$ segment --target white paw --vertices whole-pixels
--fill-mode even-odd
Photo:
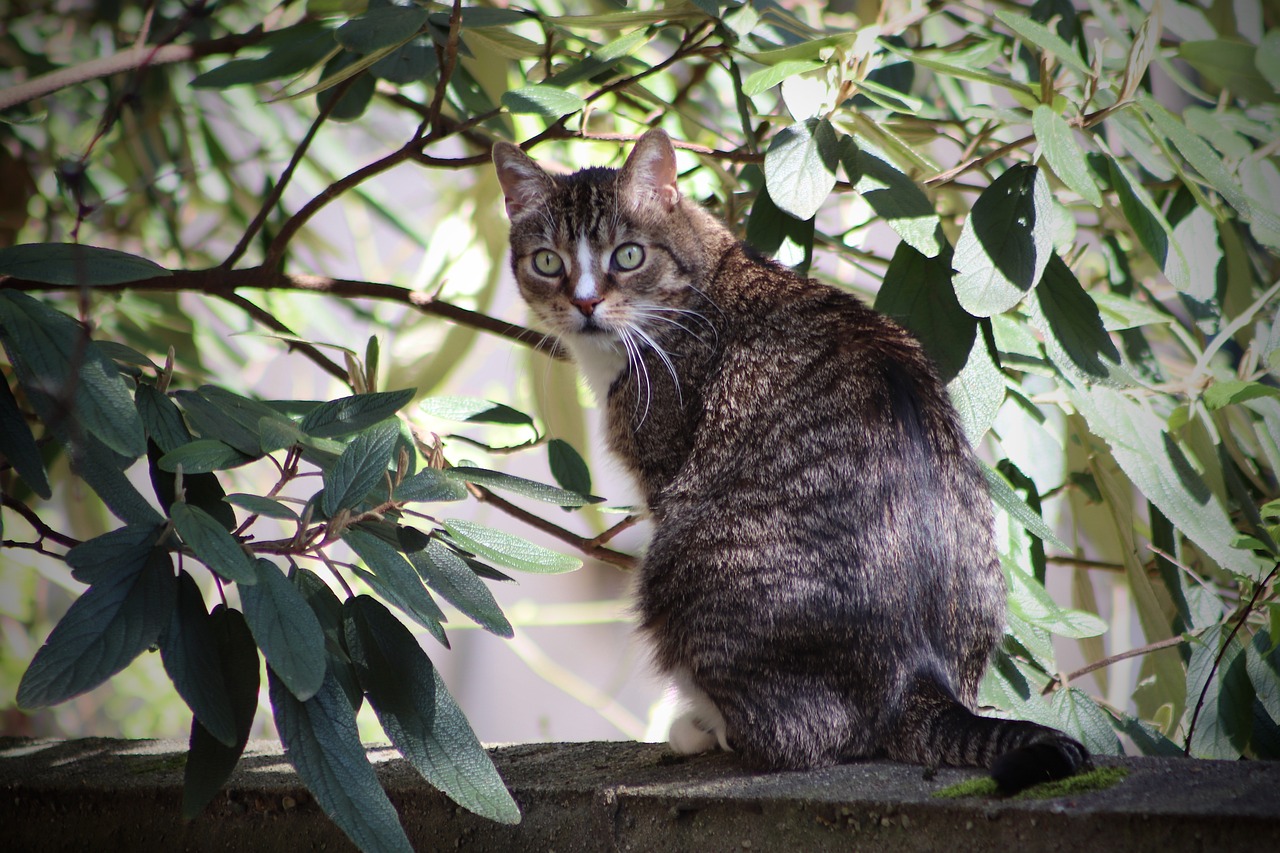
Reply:
[[[669,734],[669,743],[674,752],[681,755],[701,754],[713,750],[717,746],[718,736],[714,731],[704,727],[705,723],[699,719],[695,711],[688,711],[673,721]]]

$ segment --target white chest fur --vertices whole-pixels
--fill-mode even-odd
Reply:
[[[626,365],[626,354],[620,342],[603,335],[567,335],[561,340],[569,349],[575,363],[584,376],[598,404],[603,408],[607,401],[609,389],[616,378]]]

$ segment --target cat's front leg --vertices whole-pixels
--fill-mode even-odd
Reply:
[[[688,673],[681,673],[673,677],[674,686],[679,696],[679,705],[684,709],[671,725],[668,740],[673,751],[681,755],[701,754],[719,748],[726,751],[733,751],[728,742],[724,716],[705,691],[695,685]]]

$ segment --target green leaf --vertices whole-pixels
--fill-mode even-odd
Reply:
[[[561,439],[551,439],[547,446],[549,466],[554,479],[564,488],[580,495],[591,495],[591,476],[588,466],[581,456],[569,443]]]
[[[370,5],[365,13],[339,26],[335,32],[336,42],[356,53],[370,53],[381,48],[402,43],[418,33],[427,21],[428,11],[417,5],[389,5]]]
[[[403,44],[386,56],[371,65],[369,71],[372,76],[396,85],[406,85],[425,81],[434,76],[438,69],[438,60],[432,40],[427,36],[418,36]]]
[[[1095,207],[1101,207],[1102,198],[1083,153],[1068,122],[1050,106],[1041,103],[1033,112],[1033,129],[1043,154],[1053,171],[1069,188]]]
[[[976,335],[964,366],[956,376],[947,385],[948,392],[956,408],[968,439],[975,446],[982,438],[993,423],[1005,396],[1005,382],[1004,375],[991,356],[986,339],[983,335]]]
[[[1260,565],[1248,552],[1231,547],[1235,530],[1223,506],[1188,460],[1183,450],[1164,429],[1164,424],[1152,411],[1118,392],[1102,387],[1094,387],[1089,392],[1069,391],[1073,406],[1085,417],[1091,431],[1107,441],[1118,464],[1135,486],[1181,531],[1224,568],[1240,577],[1258,579],[1263,574]]]
[[[252,559],[235,537],[230,534],[220,522],[203,509],[180,501],[172,506],[170,516],[179,535],[185,544],[195,552],[197,558],[220,576],[243,586],[254,585],[257,581],[258,575]]]
[[[837,138],[831,123],[825,119],[809,119],[784,129],[774,137],[765,156],[764,169],[769,195],[779,209],[800,220],[806,220],[814,216],[835,185],[837,162]]]
[[[85,328],[70,317],[45,305],[22,292],[0,290],[0,336],[19,382],[44,424],[71,421],[115,452],[131,460],[136,459],[146,452],[145,434],[131,395],[115,364],[91,341]]]
[[[418,502],[438,502],[463,500],[468,495],[464,485],[451,478],[442,470],[434,468],[425,468],[416,474],[403,480],[395,489],[394,496],[395,501]]]
[[[345,532],[342,538],[369,568],[373,573],[360,573],[361,577],[383,597],[394,604],[429,631],[443,644],[449,646],[441,624],[446,618],[423,584],[422,578],[409,564],[405,556],[394,547],[376,536],[359,528],[352,528]]]
[[[221,441],[213,439],[196,439],[165,454],[158,460],[157,465],[160,469],[169,472],[176,472],[180,465],[185,473],[206,473],[234,468],[255,461],[255,457],[247,455]]]
[[[1055,715],[1058,725],[1064,732],[1075,737],[1094,755],[1122,755],[1123,751],[1112,727],[1110,718],[1088,694],[1075,687],[1068,687],[1053,694],[1049,702],[1050,711]]]
[[[258,559],[255,564],[257,583],[251,586],[240,586],[240,592],[245,618],[256,643],[274,673],[300,701],[306,701],[320,689],[326,671],[324,635],[316,616],[299,593],[274,563],[265,559]]]
[[[444,519],[443,523],[451,538],[464,549],[504,566],[527,572],[554,574],[576,570],[582,566],[581,561],[541,547],[501,531],[473,522],[461,519]]]
[[[1249,678],[1244,648],[1238,637],[1233,637],[1219,664],[1217,659],[1230,629],[1224,625],[1214,625],[1200,636],[1191,638],[1191,655],[1187,670],[1187,711],[1184,724],[1189,725],[1202,692],[1204,696],[1191,738],[1191,752],[1197,757],[1237,760],[1248,747],[1253,725],[1252,705],[1254,694]]]
[[[824,63],[812,60],[799,59],[801,60],[786,60],[758,70],[747,76],[743,82],[742,93],[748,96],[752,96],[763,93],[790,77],[810,71],[816,70],[824,67]]]
[[[189,752],[184,770],[183,804],[182,811],[184,819],[191,819],[203,810],[230,776],[246,745],[257,709],[260,684],[259,659],[253,638],[241,613],[218,604],[209,618],[208,625],[213,637],[227,699],[231,705],[235,724],[235,742],[229,747],[216,740],[197,719],[193,718],[189,743]]]
[[[82,441],[74,441],[67,432],[64,424],[45,424],[69,450],[71,471],[89,485],[113,514],[128,524],[156,524],[163,520],[161,515],[145,500],[122,470],[113,452],[92,435],[88,436]]]
[[[367,595],[351,599],[344,609],[346,638],[358,673],[386,735],[422,776],[460,805],[481,816],[506,824],[519,823],[520,811],[444,683],[410,632],[384,607]]]
[[[544,84],[561,88],[592,78],[609,70],[652,39],[652,34],[646,29],[640,29],[614,40],[594,51],[587,57],[575,63],[546,80]]]
[[[1201,74],[1216,85],[1249,102],[1262,103],[1278,100],[1276,89],[1261,73],[1257,65],[1257,48],[1248,42],[1240,39],[1184,40],[1178,47],[1178,57],[1187,62]]]
[[[1211,298],[1215,288],[1214,282],[1192,279],[1189,264],[1181,246],[1173,238],[1173,230],[1163,213],[1147,191],[1121,161],[1108,156],[1106,160],[1111,183],[1117,194],[1126,218],[1142,245],[1161,268],[1174,287],[1200,301]]]
[[[195,77],[190,84],[193,88],[222,89],[237,85],[252,84],[294,76],[323,62],[325,58],[339,49],[335,46],[333,32],[325,23],[318,21],[306,21],[272,32],[259,45],[268,50],[264,56],[250,59],[234,59]]]
[[[1258,382],[1232,379],[1234,380],[1217,380],[1203,392],[1202,399],[1209,408],[1215,410],[1231,405],[1261,398],[1280,398],[1280,389]]]
[[[911,246],[926,257],[935,257],[947,247],[945,239],[941,237],[939,226],[940,220],[929,199],[919,185],[876,153],[864,146],[857,149],[852,169],[846,158],[845,167],[856,190],[875,212]]]
[[[1088,294],[1098,307],[1105,331],[1118,331],[1135,328],[1147,325],[1167,323],[1173,320],[1172,316],[1142,303],[1116,293],[1095,290]]]
[[[1005,76],[1001,76],[985,70],[991,63],[985,58],[977,64],[971,64],[967,55],[949,50],[923,50],[911,51],[881,40],[880,45],[890,53],[905,59],[918,66],[947,76],[970,80],[980,83],[1005,89],[1013,93],[1015,97],[1025,102],[1034,99],[1036,93],[1026,84]]]
[[[31,430],[27,423],[7,382],[0,379],[0,456],[6,458],[34,493],[47,500],[53,496],[44,468],[44,464]]]
[[[533,427],[533,421],[531,417],[506,405],[478,398],[451,396],[426,397],[418,406],[425,413],[442,419],[462,422],[483,423]]]
[[[1043,176],[1035,166],[1016,163],[981,193],[964,224],[955,251],[956,272],[953,282],[961,306],[972,315],[983,317],[1000,313],[1013,307],[1038,283],[1053,249],[1053,228],[1050,192]]]
[[[313,436],[331,438],[354,433],[391,417],[414,397],[417,389],[404,389],[399,391],[369,393],[346,397],[324,403],[307,414],[299,424],[301,430]]]
[[[146,560],[103,578],[80,595],[63,616],[32,660],[19,685],[16,700],[19,706],[30,709],[58,704],[98,686],[123,669],[142,652],[154,644],[169,620],[176,596],[172,561],[165,551],[152,549]]]
[[[189,425],[201,438],[221,441],[248,457],[257,458],[262,455],[259,424],[260,416],[249,417],[247,408],[242,406],[237,409],[231,408],[229,397],[236,397],[227,392],[225,398],[213,400],[205,393],[211,390],[211,386],[206,386],[197,391],[178,391],[173,394],[174,398],[184,411]],[[250,402],[242,398],[237,398],[243,403]]]
[[[978,321],[961,308],[951,284],[951,253],[947,251],[932,258],[927,257],[904,240],[897,248],[885,274],[874,304],[875,309],[902,324],[919,338],[934,361],[944,382],[951,382],[965,366],[977,338]]]
[[[328,672],[336,677],[342,687],[351,706],[358,712],[363,704],[364,696],[345,646],[342,621],[342,602],[318,575],[305,569],[296,568],[291,579],[316,616],[325,635],[325,647]]]
[[[1123,714],[1112,723],[1121,733],[1125,735],[1135,744],[1142,755],[1181,758],[1183,754],[1182,748],[1165,736],[1161,731],[1151,724],[1138,718]]]
[[[173,451],[191,441],[191,436],[176,405],[165,394],[149,383],[142,383],[137,386],[135,393],[135,404],[147,435],[152,440],[166,453]]]
[[[1064,261],[1055,252],[1051,257],[1039,284],[1032,292],[1028,304],[1032,324],[1044,335],[1046,350],[1053,361],[1072,383],[1078,386],[1100,383],[1116,386],[1131,385],[1135,383],[1120,366],[1121,355],[1105,329],[1097,306],[1085,291]]]
[[[1246,649],[1246,663],[1248,676],[1257,699],[1273,722],[1280,724],[1280,648],[1273,648],[1271,636],[1268,630],[1264,629],[1257,632]]]
[[[224,500],[228,503],[242,508],[255,515],[290,521],[296,521],[299,517],[294,510],[277,500],[245,493],[235,493],[225,496]]]
[[[142,571],[157,542],[162,526],[154,524],[132,524],[83,542],[67,551],[65,560],[74,578],[82,583],[92,585]]]
[[[599,501],[598,499],[546,485],[532,480],[485,469],[465,466],[459,466],[445,471],[450,478],[510,492],[562,507],[576,507]]]
[[[329,109],[329,117],[335,121],[354,121],[362,116],[370,103],[376,87],[376,79],[372,73],[363,73],[393,53],[399,48],[389,46],[361,57],[346,51],[327,62],[321,73],[321,80],[311,87],[290,97],[296,98],[316,93],[316,110]],[[336,87],[351,80],[344,90]],[[330,104],[336,97],[338,102],[330,108]]]
[[[475,622],[496,635],[509,638],[513,635],[513,629],[488,588],[468,566],[464,560],[443,544],[432,539],[423,550],[410,552],[406,555],[410,563],[429,587]]]
[[[56,285],[79,286],[112,285],[171,275],[170,271],[150,260],[112,249],[66,243],[39,243],[18,245],[0,249],[0,275],[10,275],[16,278]]]
[[[163,665],[175,688],[204,728],[217,740],[228,747],[234,747],[237,739],[236,719],[224,679],[215,637],[200,589],[192,577],[184,570],[180,570],[177,579],[177,596],[168,625],[158,638]]]
[[[998,472],[983,463],[981,467],[993,500],[1015,521],[1021,525],[1029,533],[1041,539],[1047,544],[1065,552],[1070,552],[1071,548],[1057,536],[1040,515],[1030,508]]]
[[[341,509],[355,507],[371,492],[386,480],[394,449],[400,434],[399,419],[391,418],[364,430],[355,436],[331,469],[324,472],[324,488],[322,510],[327,517],[332,517]]]
[[[1050,596],[1040,583],[1016,566],[1006,566],[1005,574],[1008,581],[1008,600],[1012,612],[1033,625],[1060,636],[1076,639],[1098,636],[1109,630],[1107,623],[1095,615],[1085,611],[1061,608]]]
[[[336,679],[329,674],[311,700],[299,701],[275,671],[268,669],[269,692],[274,717],[287,758],[322,809],[364,853],[412,853],[412,848],[399,822],[398,814],[383,790],[360,741],[354,712]]]
[[[1014,12],[1001,10],[996,12],[996,17],[1007,26],[1023,40],[1055,56],[1064,65],[1078,72],[1086,79],[1092,76],[1090,68],[1071,46],[1056,33],[1037,21]]]
[[[574,113],[584,108],[586,103],[582,98],[562,89],[547,85],[532,85],[508,91],[502,94],[501,103],[512,114],[534,114],[553,119]]]
[[[804,41],[792,45],[757,52],[742,51],[743,55],[760,64],[773,66],[784,62],[802,60],[824,60],[824,54],[834,48],[843,50],[852,47],[858,36],[856,30]]]

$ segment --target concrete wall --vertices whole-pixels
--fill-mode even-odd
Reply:
[[[752,774],[724,754],[679,760],[662,747],[634,743],[520,744],[493,750],[494,760],[525,814],[518,827],[499,826],[470,815],[427,786],[391,749],[370,748],[383,781],[417,850],[542,851],[887,851],[1170,851],[1280,850],[1280,763],[1131,758],[1101,761],[1128,769],[1128,777],[1110,789],[1044,800],[938,799],[934,792],[979,773],[946,769],[927,780],[921,768],[880,762],[847,765],[811,773]],[[352,845],[322,814],[273,743],[253,742],[228,786],[203,815],[185,825],[179,816],[185,743],[105,740],[45,741],[0,739],[0,836],[7,851],[350,850]]]

